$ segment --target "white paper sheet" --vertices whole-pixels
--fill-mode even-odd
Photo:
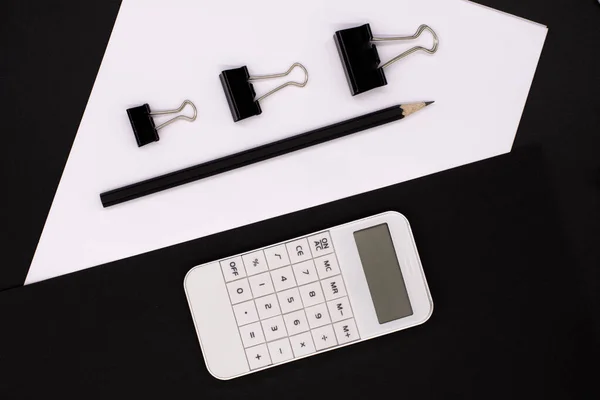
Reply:
[[[543,26],[461,0],[374,0],[370,1],[318,0],[290,3],[273,0],[206,2],[190,0],[124,0],[26,281],[31,283],[364,192],[510,151],[548,29]],[[434,99],[437,103],[405,120],[107,209],[102,208],[99,198],[101,192],[399,103]],[[352,98],[333,40],[334,31],[368,22],[375,34],[411,35],[423,22],[435,29],[440,38],[439,51],[433,56],[420,52],[385,69],[389,85]],[[247,65],[252,75],[282,72],[298,60],[309,69],[310,81],[304,89],[287,88],[262,102],[263,114],[234,124],[217,75],[224,69]],[[195,123],[178,122],[160,131],[161,141],[138,149],[125,110],[147,102],[154,110],[176,108],[186,97],[196,103],[200,115]],[[381,60],[387,60],[413,44],[378,44]],[[259,82],[254,86],[260,96],[279,82]],[[419,43],[430,45],[430,37],[425,33]]]

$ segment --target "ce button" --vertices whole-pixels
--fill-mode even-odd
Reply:
[[[308,241],[306,238],[303,238],[290,242],[286,244],[291,263],[293,264],[311,259],[312,257]]]

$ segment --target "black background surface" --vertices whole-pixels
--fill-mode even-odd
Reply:
[[[94,398],[135,396],[179,398],[204,397],[272,397],[276,395],[299,398],[317,395],[352,398],[382,395],[385,387],[398,387],[397,395],[412,398],[525,398],[596,398],[598,369],[600,232],[600,82],[600,5],[594,0],[485,0],[480,3],[548,25],[550,29],[512,154],[369,193],[22,288],[23,282],[106,47],[119,5],[117,1],[92,2],[62,1],[52,2],[11,0],[0,3],[0,77],[3,126],[0,210],[2,261],[0,268],[0,289],[14,288],[0,293],[0,398],[64,396]],[[183,293],[181,280],[191,266],[387,210],[399,210],[410,219],[435,302],[433,318],[422,326],[225,383],[216,380],[206,372]]]

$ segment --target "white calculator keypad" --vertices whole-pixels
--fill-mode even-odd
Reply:
[[[324,232],[221,261],[221,267],[248,362],[252,370],[278,363],[360,339],[329,232]]]

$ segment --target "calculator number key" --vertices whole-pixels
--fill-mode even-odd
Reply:
[[[292,348],[295,357],[301,357],[315,352],[314,343],[310,332],[306,332],[301,334],[290,337],[290,341]]]
[[[274,246],[266,249],[264,251],[269,269],[273,270],[285,266],[290,265],[290,261],[285,245],[281,244],[281,245]]]
[[[255,305],[254,306],[254,301],[251,300],[246,302],[235,305],[233,307],[234,313],[239,327],[240,326],[245,325],[254,322],[258,321],[258,316]]]
[[[354,319],[349,319],[333,324],[334,330],[339,344],[343,344],[359,339],[358,333]]]
[[[309,330],[309,325],[304,310],[300,310],[283,316],[287,329],[289,335],[295,335]]]
[[[274,292],[273,285],[271,281],[271,278],[268,272],[258,275],[252,276],[248,278],[254,297],[259,297],[264,296],[270,294]]]
[[[320,279],[324,279],[340,274],[339,266],[335,254],[325,255],[326,256],[319,257],[314,260]]]
[[[296,282],[291,266],[286,266],[288,267],[280,268],[274,271],[271,271],[271,275],[274,286],[276,291],[282,291],[296,286]]]
[[[331,253],[334,251],[332,242],[330,237],[329,232],[323,232],[316,235],[314,235],[308,238],[313,257],[317,257],[323,255]]]
[[[239,329],[243,344],[245,348],[251,347],[265,342],[262,328],[259,322],[257,322],[252,324],[246,325],[240,328]]]
[[[325,303],[322,303],[315,306],[306,309],[306,313],[308,320],[311,329],[317,328],[331,323],[331,322],[327,307]]]
[[[283,339],[268,343],[268,347],[271,357],[273,363],[279,363],[293,358],[293,354],[288,337]]]
[[[341,275],[323,280],[321,282],[325,296],[326,300],[331,300],[339,298],[346,296],[346,290]]]
[[[246,273],[243,264],[242,257],[236,257],[229,259],[219,262],[226,282],[229,282],[241,278],[246,277]]]
[[[249,365],[252,370],[264,367],[271,364],[271,360],[267,348],[266,344],[262,344],[248,349],[246,349],[246,353]]]
[[[337,345],[337,343],[334,331],[331,325],[328,325],[312,330],[311,333],[315,344],[316,350],[322,350]]]
[[[308,307],[324,302],[323,292],[319,283],[320,282],[315,282],[304,286],[302,286],[299,288],[304,306]]]
[[[287,334],[282,316],[278,316],[262,321],[261,322],[265,336],[267,341],[272,341],[287,336]]]
[[[249,284],[247,279],[244,279],[236,281],[227,284],[227,287],[232,304],[240,303],[251,299],[252,297]]]
[[[287,313],[301,309],[303,306],[300,294],[298,288],[294,288],[278,293],[277,295],[281,308],[283,314]]]
[[[333,322],[336,322],[353,317],[353,314],[349,302],[348,297],[343,297],[338,299],[330,301],[327,304],[330,315]]]
[[[258,312],[260,319],[266,319],[280,314],[281,313],[278,300],[275,294],[270,295],[266,296],[256,299],[255,302]]]
[[[242,256],[243,262],[248,276],[255,275],[264,272],[268,270],[267,263],[263,251],[259,250]]]
[[[302,238],[285,244],[292,264],[298,263],[312,258],[310,249],[309,244],[306,238]]]
[[[312,282],[316,281],[318,279],[316,270],[315,265],[313,260],[310,260],[293,265],[294,274],[295,274],[298,285],[303,285]]]

